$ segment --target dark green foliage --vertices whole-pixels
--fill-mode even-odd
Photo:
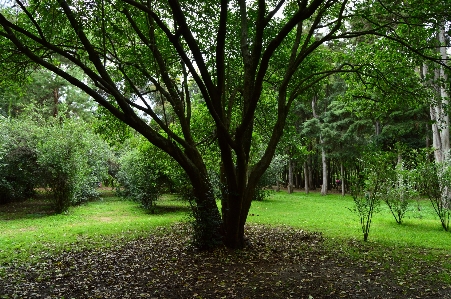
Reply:
[[[262,201],[269,197],[273,191],[272,188],[270,189],[267,188],[271,181],[269,177],[264,174],[259,181],[256,188],[254,196],[252,200],[255,201]]]
[[[2,173],[1,176],[0,188],[2,189],[0,193],[0,203],[5,203],[11,201],[17,201],[26,199],[34,195],[34,187],[37,182],[39,172],[36,161],[37,155],[35,149],[25,146],[19,146],[14,148],[10,148],[9,152],[4,156],[3,167],[0,167]]]
[[[121,158],[120,165],[121,163],[120,169],[117,174],[118,181],[121,187],[117,189],[118,195],[138,201],[146,209],[152,212],[155,212],[155,205],[156,201],[161,194],[161,190],[157,182],[159,171],[160,170],[155,168],[150,158],[138,150],[130,150]]]
[[[89,128],[84,122],[61,117],[44,121],[33,113],[33,117],[25,117],[18,119],[1,120],[0,125],[2,132],[0,143],[0,203],[27,199],[33,196],[35,188],[43,187],[50,191],[53,197],[54,208],[57,213],[65,211],[69,206],[85,202],[98,196],[97,186],[107,174],[107,161],[110,155],[110,151],[105,143],[95,135],[90,132]]]
[[[51,190],[54,198],[55,208],[57,212],[64,212],[69,206],[82,203],[99,196],[97,189],[98,183],[103,181],[107,174],[107,160],[111,154],[106,144],[97,136],[91,133],[85,124],[68,119],[61,122],[50,123],[45,129],[38,149],[40,153],[38,161],[43,170],[43,176],[46,184]]]
[[[180,168],[173,162],[171,158],[146,141],[140,140],[137,149],[130,149],[125,151],[119,161],[119,169],[117,172],[117,180],[120,185],[117,190],[118,195],[135,200],[141,203],[144,208],[155,213],[155,204],[161,194],[169,192],[176,192],[182,190],[186,183],[186,180]]]
[[[223,243],[220,230],[222,222],[221,217],[216,217],[214,213],[210,213],[209,209],[210,207],[199,204],[195,199],[195,198],[189,191],[182,196],[189,201],[191,208],[190,223],[193,229],[192,240],[192,245],[197,248],[201,250],[206,250],[214,248]]]
[[[21,122],[14,120],[4,119],[0,119],[0,128],[1,132],[0,139],[0,204],[15,201],[25,200],[33,195],[35,185],[39,182],[40,176],[40,172],[37,163],[37,158],[38,152],[36,151],[35,134],[30,128],[31,124],[25,120]]]

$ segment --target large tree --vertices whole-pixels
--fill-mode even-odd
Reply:
[[[336,41],[371,34],[393,36],[398,23],[409,24],[407,12],[417,10],[419,5],[402,4],[398,13],[392,1],[305,0],[205,1],[172,0],[160,1],[125,0],[120,1],[19,0],[3,6],[0,16],[0,59],[16,70],[31,61],[44,67],[65,79],[91,96],[93,100],[111,112],[114,116],[134,129],[177,161],[187,174],[193,186],[193,193],[200,245],[208,246],[223,242],[230,248],[244,247],[244,225],[258,181],[269,165],[284,129],[287,115],[294,101],[318,81],[335,72],[356,70],[343,60],[331,65],[329,69],[315,68],[315,61],[321,61],[321,46]],[[274,107],[276,111],[271,120],[267,145],[258,158],[250,160],[257,111],[262,103],[261,98],[269,90],[275,91]],[[217,207],[205,160],[198,147],[206,142],[215,142],[221,157],[221,175],[223,187],[222,214]],[[192,129],[192,81],[201,96],[200,101],[207,107],[209,121],[215,125],[211,136],[198,136]],[[87,79],[80,79],[71,75],[70,67],[83,71]],[[65,64],[59,63],[63,58],[71,63]]]

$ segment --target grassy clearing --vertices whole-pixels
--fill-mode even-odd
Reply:
[[[397,225],[386,205],[381,204],[380,213],[375,215],[368,242],[364,244],[357,217],[347,209],[353,205],[352,198],[348,196],[343,197],[335,194],[324,196],[312,192],[308,195],[298,192],[290,195],[284,192],[274,194],[268,199],[262,202],[253,202],[247,222],[274,225],[286,225],[323,233],[327,238],[327,243],[332,249],[338,247],[351,256],[361,257],[365,254],[385,255],[388,250],[392,256],[406,256],[406,252],[419,256],[424,260],[436,260],[451,252],[451,233],[444,232],[428,201],[415,202],[406,216],[404,225]],[[47,215],[49,208],[47,203],[30,201],[15,209],[10,207],[7,212],[0,209],[0,264],[17,260],[27,260],[48,255],[66,249],[83,249],[101,246],[108,246],[113,242],[145,235],[154,227],[169,225],[175,222],[187,220],[188,205],[172,196],[166,196],[158,203],[159,211],[155,214],[149,214],[136,203],[119,199],[115,197],[109,197],[70,209],[65,215]],[[451,259],[443,262],[451,268]],[[354,249],[357,242],[360,249]]]
[[[331,238],[350,239],[364,239],[359,224],[358,216],[349,211],[353,204],[352,197],[333,194],[322,196],[318,193],[305,194],[300,192],[289,194],[281,192],[275,194],[269,199],[263,202],[254,202],[251,208],[248,221],[252,223],[269,224],[282,224],[301,228],[312,231],[318,231]],[[375,214],[373,220],[369,237],[370,243],[382,243],[388,246],[397,246],[408,247],[412,246],[433,249],[451,250],[451,233],[443,231],[439,220],[432,208],[429,201],[423,200],[419,202],[412,202],[402,225],[397,224],[385,203],[381,203],[379,213]]]
[[[0,210],[0,264],[18,259],[22,260],[32,258],[36,255],[40,256],[67,249],[73,249],[79,247],[84,249],[96,246],[107,246],[116,240],[124,238],[128,239],[145,234],[153,227],[166,225],[186,219],[187,205],[172,196],[164,196],[161,201],[156,214],[149,214],[134,202],[122,200],[116,197],[106,197],[101,200],[70,208],[67,213],[59,215],[47,215],[50,206],[43,201],[35,202],[31,200],[24,204],[25,209],[10,209],[6,212]],[[37,207],[33,211],[32,206],[37,203]]]

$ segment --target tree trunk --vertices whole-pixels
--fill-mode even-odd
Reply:
[[[325,150],[323,146],[323,142],[321,137],[320,139],[320,143],[322,147],[321,153],[322,157],[322,182],[321,195],[327,195],[328,189],[328,172],[326,155]]]
[[[376,136],[380,135],[381,131],[381,126],[379,121],[375,121],[375,134]]]
[[[307,159],[304,163],[304,181],[305,187],[304,185],[305,191],[305,193],[308,194],[309,192],[309,173]]]
[[[344,169],[343,164],[344,163],[340,162],[340,169],[341,185],[341,190],[342,196],[345,196],[345,182]]]
[[[58,113],[58,109],[59,95],[59,88],[57,87],[56,86],[53,90],[53,103],[52,116],[55,117],[56,117]]]
[[[288,164],[288,187],[287,185],[288,192],[289,194],[293,193],[293,162],[291,158],[290,157]]]
[[[322,169],[322,182],[321,195],[327,195],[328,180],[327,177],[328,173],[327,172],[327,162],[325,149],[323,140],[320,133],[319,141],[320,140],[321,151]],[[318,115],[316,113],[316,108],[315,110],[316,102],[317,99],[315,95],[312,100],[312,110],[314,118],[318,119]]]
[[[299,177],[300,176],[299,171],[296,171],[295,178],[295,188],[299,188],[298,189],[300,188],[300,184]]]
[[[445,84],[447,84],[447,76],[442,66],[438,66],[434,71],[434,80],[433,85],[435,86],[436,92],[437,100],[432,100],[432,103],[430,107],[430,115],[432,123],[432,144],[434,148],[434,155],[436,163],[445,161],[449,153],[450,148],[449,127],[449,116],[447,112],[449,102],[448,101],[448,92]],[[445,45],[445,30],[443,25],[439,32],[437,37],[440,45]],[[441,47],[437,50],[440,54],[442,61],[447,61],[446,47]],[[422,68],[422,72],[421,76],[425,79],[429,72],[428,65],[424,64]]]
[[[309,189],[314,190],[315,190],[315,187],[313,177],[312,157],[311,155],[310,155],[309,154],[308,161],[308,165],[307,170],[308,168],[308,185]]]

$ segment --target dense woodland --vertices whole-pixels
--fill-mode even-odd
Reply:
[[[263,200],[270,190],[309,191],[352,193],[366,240],[376,199],[387,201],[397,222],[401,223],[406,203],[416,195],[430,198],[445,230],[449,230],[451,174],[448,111],[451,2],[447,1],[342,1],[336,0],[262,1],[134,1],[19,1],[0,3],[0,204],[30,198],[40,189],[52,193],[57,213],[96,197],[99,184],[114,187],[121,196],[132,198],[151,211],[162,193],[177,193],[190,201],[195,221],[194,240],[199,247],[213,247],[222,243],[231,248],[244,247],[244,227],[252,200]]]

